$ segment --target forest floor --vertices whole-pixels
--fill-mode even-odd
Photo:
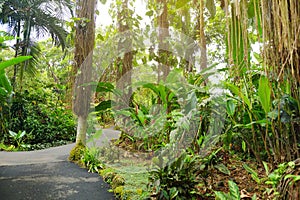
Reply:
[[[265,184],[267,173],[264,167],[259,165],[254,159],[246,158],[242,158],[242,156],[236,153],[229,154],[228,151],[220,150],[215,156],[215,160],[206,168],[204,173],[200,172],[198,177],[199,183],[197,186],[198,193],[200,194],[201,198],[206,200],[215,199],[214,194],[215,191],[220,191],[226,193],[230,192],[228,182],[230,180],[237,184],[240,192],[241,199],[245,200],[250,199],[254,196],[257,197],[252,199],[261,199],[263,200],[274,199],[274,196],[272,186]],[[139,195],[139,191],[147,190],[148,180],[148,173],[151,168],[152,162],[149,154],[134,150],[130,150],[131,144],[127,142],[122,142],[115,145],[108,150],[104,151],[101,160],[105,161],[107,166],[125,178],[125,184],[123,193],[129,192],[133,197],[137,197]],[[222,164],[227,170],[221,170],[216,166]],[[255,176],[249,172],[249,167],[256,174]],[[109,158],[105,155],[109,155]],[[248,172],[246,169],[248,166]]]
[[[198,187],[199,192],[204,196],[207,194],[212,194],[216,191],[221,191],[229,194],[229,189],[228,180],[232,181],[238,185],[240,192],[241,199],[251,199],[255,195],[257,199],[264,199],[262,200],[272,199],[272,193],[268,195],[267,190],[271,191],[271,185],[266,185],[263,181],[267,175],[263,166],[259,166],[255,161],[250,159],[244,160],[236,155],[229,155],[224,152],[220,152],[217,156],[221,158],[218,164],[222,163],[229,170],[230,174],[223,173],[218,168],[212,167],[208,170],[208,174],[206,179],[205,184]],[[257,175],[254,179],[253,175],[246,170],[244,165],[248,166],[255,171]],[[207,199],[215,199],[213,198],[207,197]]]

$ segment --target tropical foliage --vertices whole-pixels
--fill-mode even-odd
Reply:
[[[113,189],[121,199],[127,199],[130,195],[156,199],[261,199],[274,198],[295,199],[299,191],[300,82],[299,41],[300,7],[297,0],[268,1],[262,0],[242,0],[238,1],[222,0],[161,0],[141,2],[135,0],[99,1],[78,1],[60,0],[34,0],[11,1],[6,0],[0,3],[0,23],[8,27],[7,33],[0,32],[1,61],[0,66],[0,140],[4,149],[14,148],[25,150],[37,144],[52,141],[74,141],[76,131],[72,109],[77,118],[77,145],[71,157],[80,162],[91,171],[99,172],[109,164],[117,162],[126,165],[128,154],[140,161],[141,154],[147,154],[141,161],[144,166],[151,166],[144,180],[148,185],[142,189],[125,191],[127,181],[117,174],[118,168],[106,176],[107,182],[115,182]],[[121,132],[121,136],[110,144],[111,149],[85,148],[87,134],[92,135],[97,131],[93,124],[104,126],[113,125]],[[101,14],[105,4],[111,4],[108,11],[113,21],[107,26],[95,26],[95,17]],[[33,41],[35,36],[49,37],[53,39],[42,41]],[[240,179],[254,186],[251,191]],[[102,17],[98,17],[100,23],[106,20]],[[8,41],[15,40],[10,48]],[[76,16],[71,16],[74,9]],[[63,51],[56,46],[61,45]]]
[[[14,46],[15,58],[19,55],[26,56],[30,55],[34,58],[29,62],[24,62],[22,66],[14,65],[14,74],[12,80],[13,87],[15,85],[17,74],[20,73],[19,77],[20,79],[20,87],[22,87],[23,73],[27,72],[32,76],[36,71],[36,65],[39,60],[40,48],[36,41],[32,40],[35,33],[37,37],[45,36],[49,33],[56,44],[60,44],[64,49],[66,46],[66,40],[67,32],[64,27],[63,14],[67,12],[67,9],[72,12],[71,1],[64,1],[58,0],[49,2],[44,0],[35,1],[27,0],[23,0],[21,1],[5,1],[1,4],[0,23],[8,25],[9,31],[13,36],[16,36],[16,41]],[[55,16],[54,13],[58,13]]]

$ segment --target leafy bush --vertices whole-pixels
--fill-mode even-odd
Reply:
[[[239,140],[239,144],[245,153],[247,148],[254,156],[261,164],[263,160],[267,160],[275,164],[279,162],[287,162],[297,158],[299,154],[298,147],[299,139],[298,131],[300,126],[299,121],[299,101],[291,96],[290,86],[288,82],[279,83],[271,78],[260,74],[260,72],[253,72],[253,74],[243,75],[243,79],[236,83],[225,82],[225,86],[232,93],[228,95],[227,103],[226,107],[228,116],[227,120],[226,139],[224,143],[228,146]]]
[[[61,141],[74,141],[76,130],[72,112],[66,108],[63,102],[61,101],[63,93],[59,84],[51,82],[45,74],[39,74],[33,79],[24,78],[22,86],[25,90],[21,90],[21,92],[13,92],[10,82],[5,73],[4,69],[31,58],[30,56],[25,57],[19,57],[5,61],[0,63],[0,134],[0,141],[8,145],[15,143],[14,138],[10,137],[8,130],[18,133],[20,131],[24,131],[28,134],[22,137],[23,142],[27,144],[31,144],[34,149],[39,143],[56,144],[65,143]],[[4,42],[0,33],[0,43]]]
[[[10,103],[13,92],[13,88],[10,81],[7,76],[5,69],[12,66],[27,60],[31,58],[31,56],[19,56],[21,57],[14,58],[4,61],[3,61],[1,56],[0,58],[0,110],[0,140],[3,140],[5,143],[8,139],[9,138],[5,136],[8,132],[9,116],[9,110],[11,105]],[[8,48],[5,43],[5,41],[8,41],[14,39],[14,37],[10,36],[6,33],[2,31],[0,31],[0,52],[4,49]]]
[[[149,177],[150,185],[150,189],[154,193],[150,196],[154,196],[157,199],[163,200],[166,199],[194,199],[198,196],[195,190],[195,186],[197,185],[196,173],[198,168],[197,156],[193,156],[186,154],[182,154],[177,160],[162,168],[160,167],[150,172]]]
[[[50,104],[41,97],[35,98],[26,91],[22,94],[17,93],[14,98],[12,104],[10,112],[11,114],[11,118],[10,129],[16,131],[20,130],[24,130],[28,133],[26,136],[26,143],[30,144],[47,143],[52,143],[58,141],[74,141],[76,132],[75,123],[72,112],[64,108],[63,104],[53,106],[50,100]],[[38,93],[35,95],[39,95]]]

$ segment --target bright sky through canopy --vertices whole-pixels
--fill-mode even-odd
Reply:
[[[100,27],[100,26],[104,27],[112,24],[113,22],[113,21],[109,13],[110,6],[112,2],[112,0],[108,0],[105,4],[103,4],[100,2],[98,2],[97,7],[99,14],[97,17],[96,22],[96,27]],[[146,15],[145,17],[146,9],[146,2],[142,0],[136,0],[134,3],[134,8],[135,13],[143,18],[143,22],[145,22],[149,23],[149,19]],[[140,24],[143,26],[143,23]]]

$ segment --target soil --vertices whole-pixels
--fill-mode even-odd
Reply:
[[[272,185],[266,185],[263,180],[259,184],[252,178],[250,173],[247,172],[243,166],[245,164],[252,168],[256,172],[258,173],[258,177],[262,180],[266,175],[266,173],[263,166],[259,166],[254,160],[243,160],[236,155],[229,155],[228,152],[220,151],[217,155],[219,160],[218,164],[223,163],[230,172],[230,176],[213,167],[208,170],[208,174],[205,182],[207,183],[203,186],[198,187],[199,193],[206,197],[201,199],[216,199],[213,195],[214,191],[219,191],[227,193],[229,192],[228,180],[235,182],[238,186],[240,191],[241,199],[251,199],[252,196],[256,194],[257,199],[261,199],[265,200],[272,199],[273,194],[267,194],[266,190],[268,187],[271,191]]]

